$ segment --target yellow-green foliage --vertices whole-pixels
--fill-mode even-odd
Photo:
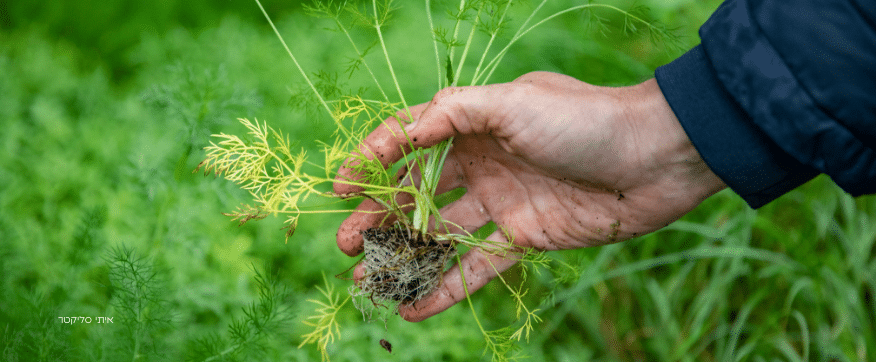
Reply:
[[[350,44],[355,55],[349,69],[352,74],[362,65],[384,100],[366,100],[362,91],[344,96],[337,86],[326,86],[320,82],[332,77],[316,72],[317,83],[312,80],[261,4],[255,0],[284,48],[312,92],[314,105],[324,109],[336,127],[330,141],[320,141],[324,156],[322,162],[313,162],[304,151],[293,151],[291,141],[262,122],[239,119],[249,132],[250,141],[228,134],[213,135],[219,141],[206,147],[207,159],[200,165],[208,172],[213,171],[238,184],[253,196],[253,204],[242,206],[229,215],[241,223],[279,213],[287,214],[287,239],[295,230],[302,213],[351,212],[345,209],[305,208],[309,196],[340,197],[365,197],[376,201],[398,216],[401,223],[414,230],[425,233],[431,215],[438,221],[438,230],[446,230],[441,224],[445,223],[435,203],[435,188],[453,139],[441,143],[430,150],[414,149],[404,157],[404,162],[416,164],[421,173],[420,185],[404,186],[392,177],[391,167],[386,167],[357,148],[367,134],[385,119],[403,124],[402,118],[410,119],[408,104],[399,84],[399,75],[393,66],[382,29],[392,16],[395,4],[388,0],[357,3],[317,1],[306,9],[314,16],[333,19],[335,27]],[[637,14],[609,5],[591,3],[568,7],[536,20],[536,15],[547,2],[543,0],[529,15],[503,48],[490,57],[491,49],[500,35],[510,24],[506,16],[514,2],[510,0],[474,1],[460,0],[457,7],[448,12],[450,27],[435,26],[430,0],[426,0],[424,6],[426,19],[432,38],[422,40],[433,43],[438,87],[458,85],[466,71],[471,71],[471,84],[486,84],[512,45],[541,24],[567,13],[585,9],[596,24],[603,24],[603,19],[591,11],[600,8],[615,11],[623,16],[625,31],[645,30],[655,40],[669,37],[665,30]],[[512,286],[500,274],[499,279],[513,296],[519,328],[487,331],[474,316],[495,359],[505,359],[513,341],[528,340],[534,324],[540,321],[537,311],[524,305],[525,290]],[[305,336],[304,343],[316,343],[324,359],[329,358],[326,349],[339,328],[333,316],[339,306],[329,284],[322,292],[326,298],[312,321],[305,322],[315,330]],[[373,29],[389,75],[384,79],[376,75],[364,56],[371,47],[359,47],[349,31],[357,25]],[[507,245],[497,244],[467,233],[457,235],[435,234],[434,238],[481,249],[487,252],[513,257]],[[396,202],[396,195],[402,192],[412,195],[414,212],[409,217]],[[363,191],[353,195],[336,195],[330,189],[334,182],[360,187]],[[465,67],[469,51],[483,43],[483,50],[473,71]],[[354,180],[338,177],[336,171],[345,161],[360,178]],[[384,89],[384,81],[395,88],[398,100],[393,102]],[[486,39],[475,40],[478,29]]]
[[[303,340],[298,347],[300,348],[307,344],[315,344],[320,353],[322,360],[327,362],[329,359],[328,347],[340,334],[340,327],[336,320],[337,315],[339,310],[351,299],[348,295],[342,302],[340,295],[336,295],[332,285],[325,280],[326,288],[317,287],[325,301],[310,298],[308,301],[317,305],[314,314],[305,319],[304,324],[313,328],[312,331],[302,336]]]

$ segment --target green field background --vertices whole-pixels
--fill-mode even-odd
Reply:
[[[343,215],[304,216],[295,235],[285,243],[282,219],[272,217],[240,226],[222,214],[248,201],[248,195],[226,180],[194,172],[213,133],[244,133],[236,117],[264,120],[308,150],[332,136],[332,122],[298,101],[304,82],[253,1],[18,1],[0,0],[0,361],[300,361],[321,360],[313,345],[297,348],[308,328],[303,324],[326,282],[342,293],[352,282],[334,277],[356,262],[336,249],[335,234]],[[538,361],[875,361],[876,353],[876,196],[851,198],[822,176],[755,211],[729,190],[718,193],[681,220],[654,234],[609,246],[548,254],[561,268],[541,271],[525,281],[527,300],[543,320],[516,352]],[[649,17],[669,27],[679,37],[677,48],[623,28],[623,18],[605,12],[608,30],[602,34],[580,13],[571,13],[547,24],[515,45],[490,82],[506,82],[533,70],[556,71],[599,85],[631,85],[653,76],[653,70],[698,43],[697,29],[720,4],[720,0],[604,1],[624,8],[647,4]],[[491,359],[470,310],[462,304],[419,324],[400,320],[366,323],[356,309],[346,308],[339,315],[340,336],[328,350],[333,361],[474,361]],[[385,29],[389,51],[409,103],[426,102],[436,90],[435,67],[422,2],[395,2],[401,7]],[[341,35],[326,31],[328,21],[305,16],[298,1],[265,1],[264,5],[308,72],[340,75],[339,84],[355,89],[362,79],[343,77],[350,50]],[[515,321],[508,290],[493,282],[473,296],[473,308],[488,329],[498,329]],[[507,280],[521,284],[519,268],[506,272]],[[527,2],[514,7],[521,15],[532,11],[535,4]],[[65,317],[89,317],[92,323],[65,323]],[[391,355],[378,344],[382,338],[394,344]],[[373,39],[373,34],[361,29],[356,39]],[[557,1],[550,6],[574,5],[582,2]],[[255,317],[269,310],[262,326]]]

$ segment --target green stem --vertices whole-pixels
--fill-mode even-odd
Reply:
[[[430,37],[432,38],[434,51],[435,55],[437,72],[437,81],[438,89],[441,90],[442,72],[440,62],[440,57],[438,49],[438,43],[434,33],[435,29],[433,20],[431,12],[430,0],[425,0],[425,4],[428,23],[430,30]]]
[[[454,26],[453,37],[449,45],[449,59],[452,61],[455,51],[455,46],[458,36],[458,32],[460,27],[461,21],[461,17],[465,7],[465,0],[461,0],[459,7],[458,13],[456,18],[456,22]],[[447,84],[447,86],[451,86],[451,84]]]
[[[501,15],[499,22],[496,29],[492,34],[484,50],[476,68],[472,80],[471,85],[475,85],[480,75],[481,68],[486,57],[493,43],[497,36],[506,15],[513,1],[509,0],[509,1]]]
[[[204,362],[208,362],[222,358],[226,355],[235,351],[241,347],[246,343],[248,343],[251,338],[248,338],[248,339],[240,343],[235,344],[227,348],[219,353],[215,355],[205,359]]]
[[[390,192],[402,192],[406,190],[396,187],[387,186],[383,186],[358,182],[339,179],[329,179],[317,178],[322,182],[334,183],[347,185],[370,189],[380,190]]]
[[[454,77],[453,82],[450,86],[456,86],[461,74],[463,66],[466,60],[468,51],[469,51],[480,17],[484,4],[482,4],[479,8],[476,16],[472,24],[471,30],[462,54],[458,62],[457,70]]]
[[[360,59],[362,59],[362,63],[366,68],[372,79],[375,84],[387,103],[391,102],[390,101],[369,65],[365,60],[363,54],[359,50],[355,43],[351,37],[348,31],[341,23],[336,17],[335,20],[338,26],[343,32],[347,38]]]
[[[419,194],[415,196],[415,209],[412,215],[413,228],[424,232],[427,231],[429,217],[432,213],[434,208],[433,200],[435,195],[437,184],[453,139],[453,137],[440,143],[432,148],[433,151],[430,158],[424,162],[423,158],[424,154],[416,151],[417,162],[420,167],[422,174]],[[454,28],[453,37],[449,51],[449,59],[453,59],[453,55],[455,49],[452,45],[457,41],[461,20],[461,14],[465,8],[465,0],[461,0],[459,7],[459,11]],[[476,26],[472,26],[472,30],[463,53],[463,59],[469,49]],[[449,86],[455,86],[459,77],[457,71],[457,74]],[[427,13],[430,12],[428,0],[427,1]],[[437,47],[436,43],[436,59],[438,58]],[[440,75],[440,60],[438,60],[439,65],[438,67]],[[462,59],[458,68],[461,69],[462,63]],[[429,15],[431,27],[431,15]],[[480,14],[479,8],[478,19]]]
[[[549,16],[528,28],[524,30],[526,23],[521,27],[522,33],[520,30],[506,46],[487,66],[490,70],[482,84],[485,84],[498,66],[498,64],[507,52],[511,45],[538,26],[554,18],[569,12],[587,8],[600,7],[617,11],[634,20],[645,24],[653,31],[660,31],[658,28],[643,19],[633,15],[626,11],[614,6],[605,4],[587,4],[576,6],[560,11]]]
[[[478,317],[472,302],[471,297],[464,274],[462,270],[461,258],[458,254],[455,256],[459,270],[464,291],[471,311],[475,321],[482,334],[485,336],[489,335],[484,328]]]
[[[262,5],[259,0],[255,0],[261,11],[269,23],[273,30],[297,68],[319,100],[331,118],[334,118],[331,110],[324,99],[315,87],[293,54],[282,36]]]
[[[432,154],[425,163],[420,162],[422,175],[420,185],[419,194],[415,195],[416,205],[413,215],[414,230],[427,231],[429,217],[434,208],[432,200],[433,200],[436,192],[437,185],[453,140],[453,136],[450,139],[443,141],[432,148]]]
[[[411,115],[406,101],[402,92],[391,62],[382,33],[381,28],[381,23],[379,22],[377,9],[376,0],[373,0],[372,2],[375,15],[375,21],[374,26],[377,32],[380,43],[392,78],[404,108],[407,113],[409,119],[413,119]]]
[[[527,18],[521,26],[514,35],[508,45],[493,58],[488,64],[485,69],[491,69],[488,74],[487,77],[482,84],[486,84],[487,80],[498,65],[507,50],[521,35],[521,33],[526,27],[535,15],[545,4],[548,0],[543,0],[533,11]]]
[[[498,33],[493,33],[490,38],[474,72],[472,81],[470,85],[476,85],[478,79],[480,75],[481,68],[488,52]]]

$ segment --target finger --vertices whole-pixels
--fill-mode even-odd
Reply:
[[[343,221],[339,227],[336,239],[339,249],[349,256],[355,256],[359,254],[363,251],[363,239],[360,231],[375,227],[378,227],[395,222],[396,218],[395,214],[388,214],[385,208],[378,203],[370,199],[364,199],[352,214],[348,218]],[[408,194],[399,193],[396,197],[396,201],[401,205],[410,204],[413,198]],[[402,212],[406,212],[406,208],[402,208]]]
[[[360,254],[363,250],[363,239],[360,231],[375,227],[378,227],[395,222],[397,218],[395,214],[388,212],[383,205],[371,199],[366,198],[358,205],[353,213],[340,224],[336,237],[336,241],[339,248],[343,252],[349,256],[354,256]],[[399,205],[407,205],[413,203],[413,198],[408,194],[400,193],[396,195],[395,201]],[[396,180],[402,179],[408,173],[404,167],[396,173]],[[410,211],[410,207],[402,207],[402,212]]]
[[[440,287],[415,303],[399,306],[399,314],[406,320],[415,322],[424,320],[447,309],[465,298],[467,294],[471,294],[478,290],[499,274],[517,263],[518,259],[515,254],[510,252],[506,255],[500,255],[490,254],[479,248],[473,248],[461,257],[460,262],[445,272]],[[508,243],[500,231],[495,231],[487,240]],[[463,276],[465,283],[467,287],[463,287]]]
[[[397,214],[389,213],[382,205],[370,199],[365,199],[348,218],[341,223],[336,239],[338,247],[349,256],[355,256],[363,251],[363,240],[361,230],[393,224],[397,219]],[[440,194],[454,189],[463,186],[464,178],[456,158],[448,157],[445,161],[441,179],[436,187],[436,193]],[[411,172],[406,172],[407,167],[403,167],[397,175],[396,179],[404,177],[403,184],[411,185],[419,183],[419,168],[413,163]],[[413,197],[406,193],[399,193],[396,197],[396,203],[403,206],[401,212],[406,213],[413,209]],[[404,175],[411,175],[410,178]]]
[[[407,139],[402,128],[404,121],[409,119],[405,110],[397,112],[397,116],[388,118],[365,138],[356,153],[371,161],[377,157],[385,169],[400,159],[410,150]],[[345,161],[339,170],[336,179],[351,181],[359,181],[363,176],[355,173],[355,167],[359,161],[351,158]],[[339,194],[353,193],[362,191],[361,187],[340,183],[334,183],[334,191]],[[424,103],[409,108],[410,115],[415,119],[421,114],[428,104]]]
[[[358,264],[357,264],[355,268],[354,267],[353,276],[354,282],[357,284],[362,281],[365,275],[365,264],[366,263],[362,262]]]

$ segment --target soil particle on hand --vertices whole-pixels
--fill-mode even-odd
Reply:
[[[610,231],[608,236],[608,240],[612,242],[616,241],[617,240],[617,236],[619,233],[620,225],[621,227],[621,222],[617,219],[614,223],[610,224]]]
[[[621,191],[616,189],[611,192],[617,195],[617,200],[619,201],[625,198],[625,197]]]

